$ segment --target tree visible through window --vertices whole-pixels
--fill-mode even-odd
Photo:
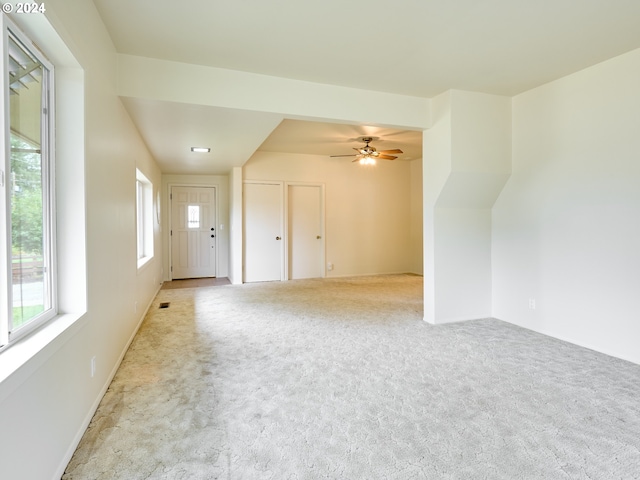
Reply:
[[[45,266],[44,264],[43,199],[41,157],[40,149],[12,134],[11,139],[11,207],[13,306],[13,327],[18,328],[34,316],[43,312],[45,308],[44,289]]]

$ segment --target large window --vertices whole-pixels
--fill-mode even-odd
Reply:
[[[0,347],[8,343],[56,315],[54,243],[53,147],[52,143],[53,119],[53,67],[25,36],[5,18],[3,26],[2,52],[4,59],[4,69],[2,75],[3,130],[1,135],[2,157],[0,164],[0,244],[2,248],[2,279],[0,295]]]

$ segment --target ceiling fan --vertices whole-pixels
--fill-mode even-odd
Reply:
[[[400,154],[404,152],[399,149],[385,150],[377,151],[376,148],[369,145],[372,142],[378,140],[379,137],[359,137],[357,140],[365,143],[365,146],[360,148],[352,148],[359,153],[348,155],[333,155],[330,157],[348,157],[355,156],[354,162],[358,161],[362,164],[375,164],[377,159],[394,160],[398,157],[390,154]]]

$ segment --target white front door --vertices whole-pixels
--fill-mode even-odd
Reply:
[[[317,278],[324,277],[324,248],[323,215],[323,202],[322,187],[318,185],[289,185],[287,190],[288,194],[288,238],[288,267],[289,279]]]
[[[210,277],[216,277],[216,224],[215,187],[184,187],[172,186],[170,195],[171,209],[171,279]]]
[[[281,184],[273,183],[245,183],[243,188],[244,210],[244,250],[244,282],[274,281],[283,279],[283,190]]]

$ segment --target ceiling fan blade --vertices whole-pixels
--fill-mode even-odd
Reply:
[[[382,154],[399,154],[403,153],[403,151],[399,149],[395,149],[391,150],[383,150],[379,152]]]
[[[362,150],[364,149],[360,148],[354,148],[352,149],[358,152],[358,154],[364,154],[364,152]]]
[[[334,155],[330,156],[331,158],[342,157],[349,157],[358,156],[355,154],[352,154],[348,155]]]
[[[397,158],[396,156],[384,155],[380,155],[375,158],[389,160],[393,160]]]

